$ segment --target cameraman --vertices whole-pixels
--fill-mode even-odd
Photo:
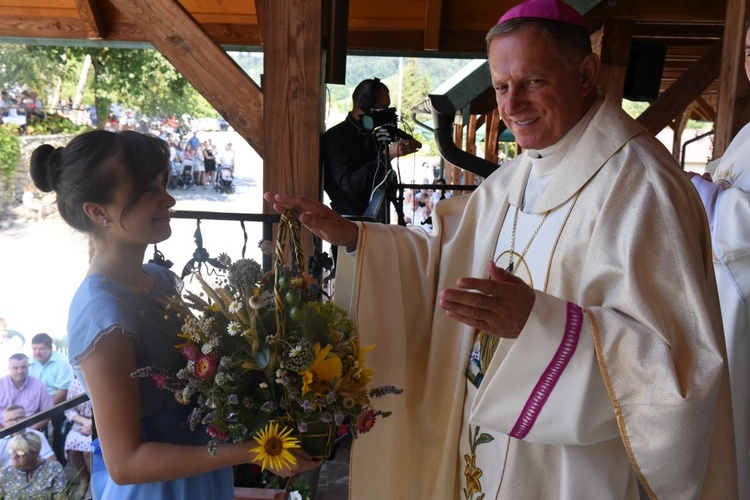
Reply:
[[[391,113],[380,111],[389,108],[391,102],[388,87],[377,78],[364,80],[357,85],[353,93],[353,107],[344,121],[331,128],[323,134],[321,144],[321,153],[324,177],[324,188],[331,200],[331,208],[340,214],[360,216],[364,214],[369,202],[372,191],[383,179],[386,171],[390,169],[390,164],[386,164],[386,152],[384,147],[376,141],[373,130],[381,125],[396,125],[395,112]],[[421,146],[420,142],[404,134],[400,134],[406,137],[391,142],[388,147],[387,160],[416,152]],[[380,122],[383,116],[392,116],[392,121]]]

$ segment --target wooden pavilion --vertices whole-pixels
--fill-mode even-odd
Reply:
[[[157,48],[228,121],[264,159],[264,189],[321,197],[318,133],[323,127],[325,82],[343,83],[346,53],[470,58],[485,57],[484,34],[516,0],[383,0],[377,3],[359,0],[0,0],[0,36],[7,42],[29,43],[43,38],[68,43],[115,45],[122,42],[146,42]],[[611,93],[622,96],[627,78],[636,66],[636,81],[662,72],[652,104],[638,119],[654,134],[669,125],[676,130],[675,151],[679,151],[679,137],[689,117],[712,121],[716,124],[714,155],[719,157],[742,124],[750,119],[748,104],[749,87],[743,72],[744,21],[750,0],[567,0],[586,16],[595,31],[592,37],[603,64],[600,83]],[[501,132],[501,125],[491,103],[471,110],[472,119],[456,122],[456,141],[462,149],[473,152],[472,129],[486,122],[488,143]],[[263,48],[265,65],[262,83],[251,80],[225,51]],[[663,59],[654,66],[639,66],[632,56],[648,44],[662,47]]]

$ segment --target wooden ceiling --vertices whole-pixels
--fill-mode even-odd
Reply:
[[[328,40],[337,37],[336,47],[357,54],[477,58],[485,55],[484,35],[497,19],[519,0],[282,0],[0,0],[0,40],[27,44],[32,41],[97,44],[150,43],[160,50],[262,155],[264,147],[263,131],[277,133],[272,123],[278,106],[284,107],[298,82],[313,83],[318,67],[310,55],[323,52]],[[609,81],[608,90],[621,88],[632,41],[657,42],[667,46],[658,101],[640,119],[654,134],[667,125],[684,124],[688,116],[715,121],[718,127],[726,121],[733,122],[719,140],[719,152],[745,120],[736,109],[746,107],[749,92],[742,68],[742,23],[750,0],[566,0],[584,14],[595,31],[594,42],[599,41],[604,72]],[[275,85],[262,92],[254,81],[246,82],[222,50],[264,50],[266,57],[265,79],[277,72],[282,95],[269,98],[278,90]],[[209,61],[223,60],[214,82],[201,75]],[[322,100],[314,90],[304,105]],[[316,157],[313,143],[307,156]],[[312,57],[325,64],[325,55]],[[236,94],[228,97],[227,89]],[[304,66],[306,74],[297,71]]]
[[[348,49],[350,53],[399,54],[439,57],[481,57],[484,53],[484,35],[502,13],[517,2],[512,0],[348,0]],[[727,0],[596,0],[568,0],[580,10],[588,10],[586,16],[593,28],[599,28],[607,21],[629,22],[633,40],[662,43],[668,47],[660,91],[665,90],[701,58],[723,35]],[[16,39],[32,39],[89,40],[103,43],[122,42],[147,42],[148,38],[131,17],[121,12],[108,0],[0,0],[0,37]],[[225,47],[259,50],[263,44],[261,22],[262,0],[180,0],[180,4],[215,42]],[[717,78],[703,94],[709,106],[716,104]],[[707,119],[711,113],[696,111]]]

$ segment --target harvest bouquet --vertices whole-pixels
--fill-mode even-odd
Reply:
[[[188,423],[194,429],[202,423],[210,436],[209,450],[212,454],[220,441],[243,442],[253,439],[258,446],[252,449],[264,469],[270,465],[277,471],[297,462],[290,449],[302,447],[315,458],[329,457],[336,434],[350,433],[355,437],[370,430],[378,417],[389,416],[371,405],[374,398],[402,392],[393,386],[370,387],[373,372],[366,368],[365,355],[373,346],[361,347],[355,330],[345,311],[331,302],[321,302],[321,292],[304,271],[298,221],[284,213],[280,221],[275,250],[274,270],[264,274],[255,260],[243,259],[233,263],[225,256],[219,257],[226,269],[211,287],[199,273],[194,275],[203,290],[200,294],[186,292],[182,300],[197,314],[186,317],[180,336],[185,342],[177,346],[185,360],[186,365],[175,373],[155,367],[138,370],[136,376],[149,376],[161,387],[172,391],[180,404],[196,404]],[[283,246],[290,231],[295,257],[295,265],[285,266]]]

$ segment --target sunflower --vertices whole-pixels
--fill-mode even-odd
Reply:
[[[285,426],[280,434],[278,423],[271,421],[252,438],[260,445],[248,451],[256,454],[253,461],[262,460],[261,466],[264,471],[268,466],[277,471],[280,471],[287,468],[291,469],[291,465],[296,464],[296,457],[287,450],[291,449],[300,448],[299,440],[289,436],[293,430]]]
[[[311,365],[305,371],[300,372],[303,382],[302,394],[312,391],[323,392],[334,378],[338,378],[342,377],[343,367],[341,359],[335,354],[330,352],[333,347],[329,345],[322,349],[319,342],[313,346],[315,356]]]

